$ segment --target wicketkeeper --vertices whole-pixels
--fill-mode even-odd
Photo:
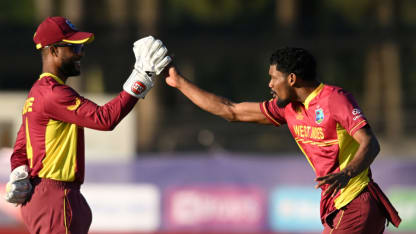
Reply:
[[[134,42],[133,51],[136,59],[132,73],[124,84],[123,89],[119,95],[104,105],[100,106],[81,96],[73,89],[65,84],[68,77],[80,75],[81,60],[84,55],[85,45],[93,41],[94,37],[92,33],[79,31],[68,19],[61,17],[49,17],[39,25],[33,39],[42,57],[42,73],[32,87],[27,97],[22,113],[22,122],[11,157],[11,167],[12,171],[7,187],[6,201],[10,202],[21,206],[22,218],[30,233],[51,234],[66,233],[87,234],[91,223],[92,217],[91,211],[85,199],[80,192],[80,187],[84,181],[84,127],[100,130],[111,131],[129,113],[140,98],[144,98],[153,86],[156,76],[170,63],[171,59],[167,54],[167,50],[161,41],[149,36]]]

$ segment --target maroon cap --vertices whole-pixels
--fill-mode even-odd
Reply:
[[[87,32],[81,32],[67,19],[63,17],[49,17],[42,22],[38,27],[36,31],[33,39],[36,45],[36,48],[39,49],[57,42],[64,42],[74,44],[80,44],[89,43],[94,40],[94,34]]]

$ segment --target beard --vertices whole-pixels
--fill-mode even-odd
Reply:
[[[77,68],[76,62],[71,59],[64,59],[66,60],[62,61],[61,72],[67,77],[73,76],[77,76],[80,75],[80,70],[78,66]]]
[[[273,98],[277,100],[276,103],[276,104],[279,108],[283,108],[289,104],[290,103],[290,99],[289,98],[285,99],[282,99],[278,97],[275,91],[271,90],[270,93],[272,94]]]
[[[279,108],[283,108],[287,106],[290,102],[290,101],[289,97],[288,99],[280,99],[278,98],[276,102],[276,104]]]

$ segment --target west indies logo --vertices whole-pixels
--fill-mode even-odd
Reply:
[[[315,112],[316,117],[315,118],[315,122],[318,124],[322,123],[324,119],[324,113],[322,108],[318,108],[320,109],[316,109]]]

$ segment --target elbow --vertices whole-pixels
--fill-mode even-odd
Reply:
[[[99,127],[94,128],[101,131],[110,131],[114,130],[117,125],[117,123],[103,123],[99,125]]]
[[[231,113],[226,114],[228,115],[222,115],[221,117],[225,119],[226,121],[231,122],[237,122],[242,121],[238,119],[236,115],[237,114]]]
[[[110,131],[114,130],[117,125],[116,123],[112,123],[114,124],[110,124],[107,126],[106,127],[105,131]]]
[[[241,121],[241,120],[235,111],[230,108],[228,109],[221,114],[218,115],[220,116],[226,120],[226,121],[231,122],[237,122]]]
[[[371,159],[371,161],[375,159],[379,153],[380,151],[380,145],[377,139],[374,136],[370,138],[365,145],[366,145],[365,148],[367,152],[367,154]]]
[[[222,118],[223,118],[228,122],[236,122],[237,120],[234,116],[230,116],[226,115],[228,116],[222,116]]]

